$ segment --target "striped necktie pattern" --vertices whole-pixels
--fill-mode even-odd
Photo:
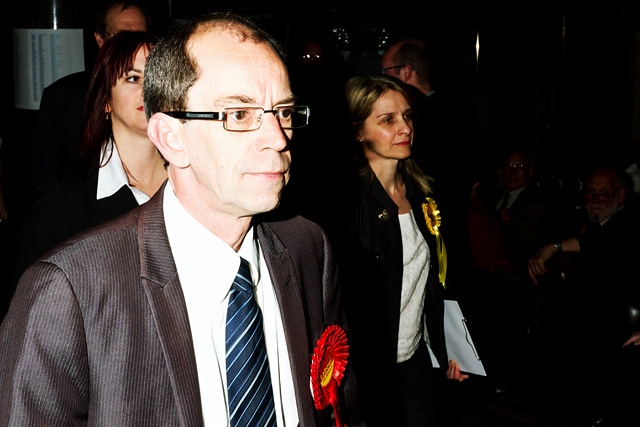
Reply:
[[[241,257],[241,263],[230,293],[226,326],[226,351],[228,403],[231,427],[276,427],[276,419],[274,399],[263,327],[262,314],[254,296],[249,263]]]

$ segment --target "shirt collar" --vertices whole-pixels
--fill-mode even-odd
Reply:
[[[101,166],[98,171],[97,200],[99,200],[113,195],[124,185],[129,185],[128,179],[118,152],[117,148],[111,139],[110,139],[105,146],[101,156],[100,162]],[[108,159],[107,163],[102,165],[104,159]]]
[[[199,291],[205,300],[221,302],[226,296],[236,275],[240,263],[239,256],[245,258],[251,266],[251,273],[254,284],[258,283],[260,279],[260,262],[258,242],[254,238],[253,226],[249,229],[238,252],[231,247],[197,221],[182,205],[175,194],[170,181],[166,185],[164,193],[164,213],[168,236],[181,280],[187,283],[199,283],[203,277],[209,277],[215,271],[216,281],[226,285],[216,286],[198,286]]]

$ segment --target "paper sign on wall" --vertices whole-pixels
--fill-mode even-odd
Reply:
[[[84,60],[83,29],[13,29],[14,80],[14,92],[15,108],[35,110],[39,109],[41,95],[44,88],[65,75],[84,70]]]

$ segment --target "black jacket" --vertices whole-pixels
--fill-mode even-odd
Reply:
[[[352,351],[361,377],[374,378],[380,390],[392,390],[393,378],[384,377],[396,363],[403,267],[402,250],[402,240],[397,207],[376,178],[372,182],[366,177],[359,177],[354,188],[352,209],[350,213],[349,230],[343,238],[348,239],[342,246],[341,266],[345,279],[343,285],[347,302],[347,311],[351,332]],[[443,288],[438,279],[436,239],[427,228],[421,205],[426,201],[413,182],[405,178],[407,193],[417,223],[431,250],[431,263],[426,288],[424,312],[431,346],[442,368],[447,366],[446,346],[444,339],[443,316],[444,311]]]
[[[130,188],[124,184],[114,195],[98,200],[96,198],[98,179],[98,169],[87,165],[84,161],[78,161],[60,171],[43,176],[36,187],[33,201],[29,205],[25,215],[18,227],[18,244],[13,284],[16,284],[20,276],[29,265],[60,243],[79,232],[118,216],[139,205]]]

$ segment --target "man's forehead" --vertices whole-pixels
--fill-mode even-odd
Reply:
[[[603,173],[599,173],[592,176],[587,182],[587,186],[595,188],[609,188],[607,187],[613,188],[615,185],[615,181],[614,177],[609,174]]]
[[[507,157],[507,161],[513,163],[526,163],[527,159],[527,157],[524,153],[520,152],[512,152],[514,153],[510,153]]]
[[[256,43],[251,40],[241,38],[235,31],[219,27],[221,28],[209,28],[205,30],[194,33],[188,44],[188,48],[191,54],[199,64],[207,61],[215,60],[221,63],[234,61],[237,57],[245,57],[248,55],[263,55],[268,52],[272,52],[267,43]]]
[[[384,51],[381,59],[381,63],[386,65],[388,63],[392,62],[393,58],[399,47],[397,44],[389,47]]]
[[[110,26],[116,27],[113,29],[122,30],[146,30],[146,21],[145,16],[141,9],[136,6],[132,6],[125,9],[121,9],[121,5],[111,9],[110,9],[107,15],[107,20]]]
[[[225,29],[210,29],[206,31],[194,34],[187,47],[199,70],[199,76],[194,85],[195,93],[191,93],[197,97],[197,93],[203,96],[220,100],[231,98],[241,102],[245,97],[247,102],[260,102],[264,96],[272,96],[274,101],[282,97],[287,98],[291,96],[287,72],[283,62],[267,42],[256,43],[250,40],[240,38]]]

